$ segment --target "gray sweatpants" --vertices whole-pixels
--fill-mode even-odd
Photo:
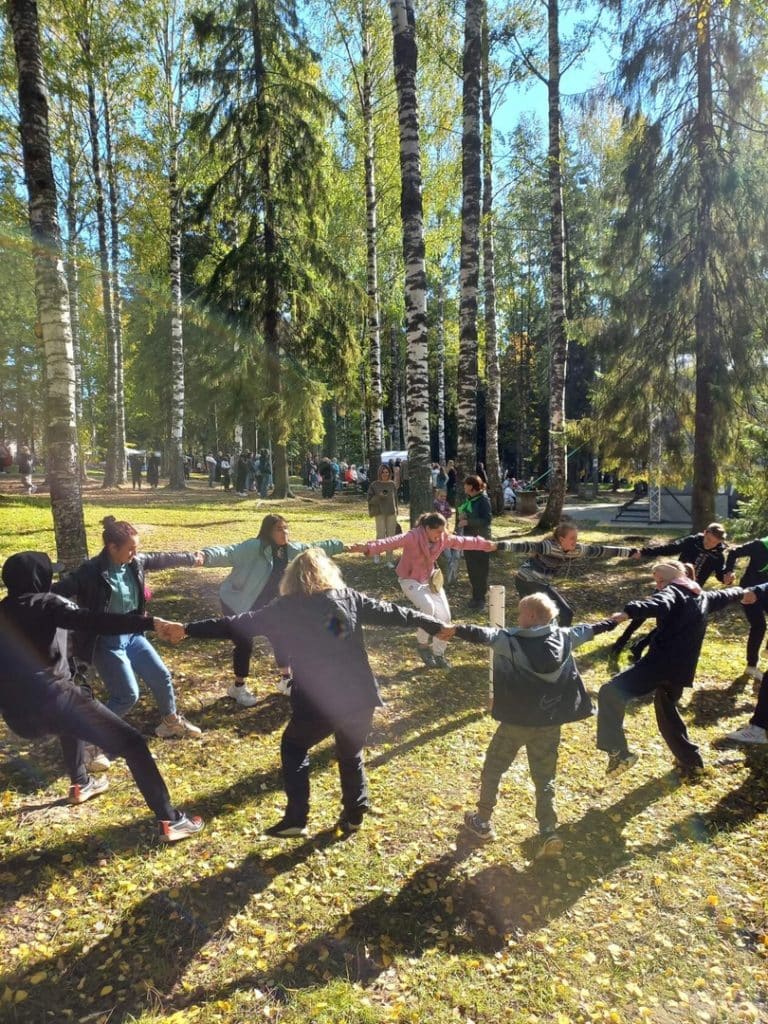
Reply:
[[[555,779],[560,738],[560,726],[533,727],[500,723],[487,749],[481,776],[481,789],[478,804],[478,816],[489,821],[496,803],[501,778],[511,765],[521,748],[526,747],[530,773],[536,792],[536,816],[541,834],[553,831],[557,825],[557,818],[554,806]]]

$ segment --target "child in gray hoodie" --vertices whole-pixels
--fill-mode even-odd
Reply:
[[[561,725],[588,717],[592,714],[592,705],[573,657],[573,648],[618,625],[611,619],[564,628],[557,625],[558,607],[546,593],[533,593],[519,601],[519,627],[505,629],[463,625],[455,626],[454,635],[467,641],[490,645],[493,651],[493,697],[491,714],[500,723],[487,750],[482,771],[480,794],[476,812],[467,812],[464,819],[467,829],[484,842],[496,837],[490,821],[501,779],[522,747],[526,748],[530,772],[536,791],[536,813],[541,840],[537,856],[557,856],[564,845],[556,832],[557,820],[554,804],[555,780]]]

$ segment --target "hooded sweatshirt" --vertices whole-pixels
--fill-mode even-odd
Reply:
[[[493,695],[492,716],[498,721],[515,725],[538,727],[558,725],[588,717],[592,712],[592,706],[572,654],[573,649],[601,633],[615,628],[615,623],[607,619],[593,625],[585,624],[564,628],[553,623],[529,628],[488,628],[469,625],[458,625],[455,635],[461,639],[490,645],[493,653]]]
[[[67,629],[86,629],[108,634],[145,631],[153,628],[153,618],[141,615],[122,616],[105,613],[93,613],[79,608],[67,599],[50,592],[53,574],[58,568],[52,564],[47,554],[39,552],[20,552],[7,559],[2,568],[2,578],[9,595],[0,602],[0,713],[32,713],[50,694],[52,685],[72,683],[67,658]]]

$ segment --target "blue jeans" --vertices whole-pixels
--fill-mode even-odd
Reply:
[[[139,699],[138,676],[144,681],[152,693],[162,716],[175,714],[176,706],[171,674],[155,650],[142,634],[105,635],[98,639],[94,652],[93,663],[102,679],[109,694],[107,705],[108,709],[121,717],[125,716]]]

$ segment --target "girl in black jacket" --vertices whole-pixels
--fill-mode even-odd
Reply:
[[[135,612],[143,616],[146,604],[144,572],[148,570],[203,565],[203,553],[138,553],[139,538],[137,530],[129,523],[107,516],[103,521],[103,550],[95,557],[84,562],[53,588],[56,593],[76,600],[81,607],[93,612]],[[154,731],[160,738],[169,739],[201,734],[201,730],[178,712],[171,673],[154,648],[141,633],[126,632],[106,636],[80,630],[75,634],[74,651],[75,659],[95,666],[109,694],[107,708],[123,718],[139,700],[139,678],[143,679],[155,698],[161,714],[161,721]],[[94,769],[110,767],[107,758],[97,752],[92,752]]]
[[[759,587],[768,583],[768,537],[748,541],[743,544],[729,549],[725,565],[726,581],[732,581],[736,562],[743,558],[748,558],[748,564],[739,584],[744,588]],[[760,650],[766,631],[766,615],[762,601],[757,601],[743,606],[749,625],[746,656],[747,663],[745,675],[761,683],[764,675],[758,666]]]
[[[598,699],[597,747],[609,754],[607,775],[617,774],[634,764],[639,756],[629,751],[623,728],[624,708],[630,700],[653,692],[656,716],[660,733],[675,757],[677,768],[684,772],[695,772],[704,766],[698,747],[689,740],[686,728],[677,708],[683,689],[692,686],[706,629],[708,614],[743,596],[744,592],[740,587],[705,592],[693,578],[694,568],[673,561],[656,563],[652,570],[657,592],[650,599],[628,602],[623,613],[614,617],[617,621],[655,619],[656,627],[651,636],[648,651],[635,665],[623,671],[601,687]]]
[[[0,712],[11,730],[27,738],[58,735],[71,783],[68,802],[78,805],[108,789],[108,778],[89,776],[85,764],[85,743],[96,744],[113,756],[123,756],[146,803],[158,818],[161,840],[168,842],[186,838],[204,827],[200,817],[187,817],[173,807],[165,784],[141,734],[92,698],[90,691],[73,684],[67,663],[67,629],[87,629],[95,633],[112,633],[123,630],[141,634],[160,626],[163,622],[141,614],[119,615],[84,610],[50,591],[53,573],[59,570],[43,552],[20,552],[7,559],[1,573],[9,594],[0,604]]]
[[[358,830],[369,807],[368,791],[363,759],[363,750],[375,708],[383,704],[369,663],[362,630],[364,624],[393,626],[406,629],[416,626],[434,635],[444,628],[437,620],[413,610],[377,600],[345,587],[339,570],[320,548],[309,548],[290,563],[281,582],[281,596],[266,607],[232,617],[198,621],[179,628],[178,637],[231,638],[266,636],[272,644],[277,662],[292,676],[290,687],[291,717],[281,739],[281,757],[287,805],[283,819],[267,830],[267,834],[284,837],[305,835],[309,808],[309,750],[330,735],[334,736],[341,783],[343,811],[337,827],[346,832]]]

